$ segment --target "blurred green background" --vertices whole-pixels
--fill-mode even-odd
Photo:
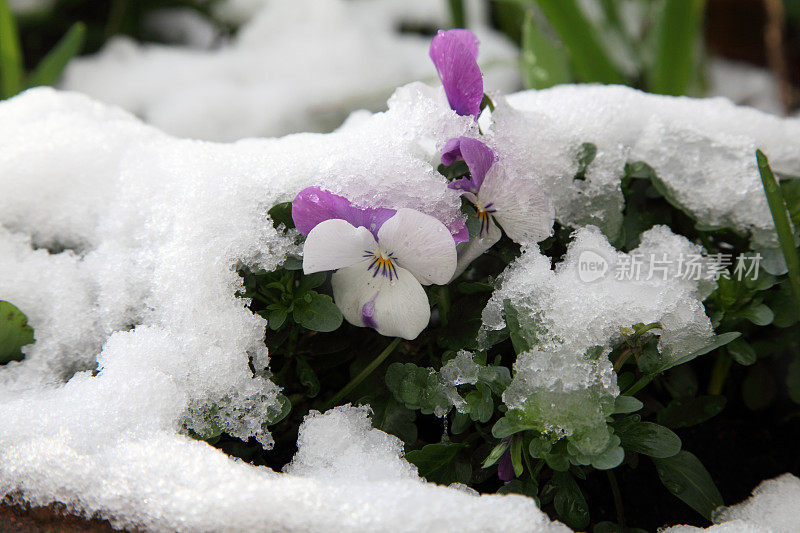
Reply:
[[[622,83],[655,93],[703,95],[706,85],[704,62],[710,54],[766,67],[776,76],[782,107],[788,112],[800,106],[800,0],[487,0],[492,25],[520,46],[522,78],[526,88],[545,88],[559,83],[578,82]],[[4,98],[30,86],[54,84],[70,56],[97,52],[111,36],[123,34],[142,42],[158,42],[163,38],[148,31],[145,21],[150,13],[167,8],[191,9],[215,26],[222,37],[235,34],[237,27],[214,18],[214,0],[58,0],[52,3],[31,1],[26,9],[10,9],[12,0],[0,0],[0,70]],[[464,0],[433,0],[447,3],[454,27],[466,26]]]

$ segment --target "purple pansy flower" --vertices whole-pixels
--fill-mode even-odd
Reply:
[[[360,207],[337,195],[315,188],[302,190],[293,202],[292,214],[296,227],[307,236],[304,246],[303,269],[305,273],[333,270],[332,285],[335,302],[348,322],[356,326],[373,328],[383,335],[414,339],[429,324],[430,307],[422,285],[447,283],[451,279],[457,263],[455,242],[450,230],[439,220],[416,210],[404,208],[397,210]]]
[[[496,243],[502,235],[497,223],[513,241],[523,245],[541,241],[551,234],[554,220],[554,209],[548,197],[533,180],[508,177],[501,165],[496,165],[494,152],[481,141],[466,137],[460,137],[447,140],[441,158],[442,164],[449,165],[458,160],[464,160],[470,172],[469,176],[452,181],[448,186],[458,191],[475,206],[480,224],[479,234],[469,241],[458,246],[458,264],[455,275],[460,275],[470,263]]]
[[[357,227],[361,226],[366,228],[376,237],[378,231],[384,222],[396,213],[394,209],[379,207],[363,207],[353,203],[348,199],[317,187],[309,187],[304,189],[297,195],[292,204],[292,214],[297,230],[306,235],[320,222],[331,219],[340,219],[347,220]],[[463,220],[458,218],[447,226],[456,243],[463,242],[469,240],[469,233]]]
[[[498,464],[497,471],[498,478],[503,481],[506,482],[510,481],[516,477],[513,466],[510,449],[507,449],[500,459]]]
[[[501,166],[495,164],[494,152],[481,141],[466,137],[450,139],[446,144],[441,157],[442,164],[448,165],[458,160],[464,160],[470,171],[470,176],[450,182],[447,187],[462,191],[462,195],[475,205],[481,225],[480,236],[496,234],[499,240],[499,230],[493,222],[497,222],[511,239],[520,244],[527,244],[540,241],[551,234],[554,217],[554,209],[548,198],[539,186],[533,180],[512,178],[506,175]]]
[[[482,75],[477,62],[479,43],[478,39],[471,31],[462,29],[455,29],[446,31],[440,30],[431,43],[429,53],[444,87],[450,107],[460,115],[473,115],[477,120],[484,92]]]

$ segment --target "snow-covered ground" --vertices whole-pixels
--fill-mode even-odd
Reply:
[[[548,521],[531,500],[518,496],[483,496],[421,482],[400,455],[400,442],[370,427],[364,410],[347,408],[309,416],[301,432],[299,450],[286,474],[245,464],[185,435],[185,428],[203,429],[204,407],[217,406],[225,431],[270,445],[271,437],[262,425],[276,410],[277,387],[266,377],[270,359],[263,342],[265,320],[250,312],[235,294],[242,287],[237,267],[274,269],[294,246],[273,228],[265,211],[309,185],[321,185],[362,203],[419,209],[448,222],[460,216],[460,200],[435,169],[442,145],[453,136],[478,134],[474,121],[450,111],[442,90],[416,83],[397,89],[383,114],[358,113],[332,134],[304,134],[223,144],[172,137],[122,111],[77,94],[40,88],[0,103],[0,299],[11,301],[27,314],[36,332],[36,343],[25,348],[26,360],[0,367],[0,492],[40,504],[60,500],[77,512],[98,513],[118,524],[160,531],[256,530],[341,531],[566,531]],[[671,190],[704,222],[724,221],[740,231],[753,230],[769,241],[753,150],[762,147],[778,170],[800,175],[800,121],[770,116],[721,101],[650,96],[622,87],[569,86],[499,98],[489,137],[507,166],[540,183],[554,199],[559,220],[579,225],[594,223],[621,210],[619,182],[627,158],[648,160]],[[674,330],[708,331],[696,312],[699,287],[653,286],[642,299],[658,293],[663,309],[674,309]],[[607,291],[605,284],[585,284],[536,265],[537,251],[531,248],[520,262],[533,261],[531,278],[510,286],[516,295],[544,284],[568,291]],[[617,299],[600,299],[599,294],[584,296],[596,303],[586,316],[599,343],[615,328]],[[598,155],[582,183],[571,183],[581,142],[597,143]],[[569,342],[587,334],[585,324],[560,321],[558,335]],[[759,521],[765,505],[744,506],[723,516]],[[679,238],[659,229],[658,244],[644,238],[642,246],[689,247]],[[597,247],[610,246],[598,230],[584,229],[585,241]],[[554,321],[569,310],[550,302]],[[580,222],[577,215],[588,206],[595,217]],[[650,313],[652,302],[641,302],[642,313]]]
[[[277,136],[296,132],[329,131],[339,126],[352,110],[363,109],[380,110],[395,87],[416,80],[434,81],[437,74],[427,54],[431,36],[401,32],[402,25],[434,29],[449,27],[449,14],[445,0],[291,0],[230,1],[219,6],[219,17],[244,24],[232,41],[211,46],[213,30],[186,12],[163,13],[150,23],[163,34],[184,34],[187,42],[207,47],[142,44],[120,37],[111,40],[99,54],[71,61],[60,86],[122,107],[167,132],[178,136],[223,141],[259,136]],[[488,28],[483,2],[467,2],[470,24],[481,40],[480,64],[485,75],[487,91],[511,91],[520,88],[516,48],[504,36]]]

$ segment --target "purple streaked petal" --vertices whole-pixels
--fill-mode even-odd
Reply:
[[[458,137],[447,141],[443,150],[441,158],[443,164],[448,166],[458,160],[464,160],[470,170],[470,177],[453,181],[448,186],[453,189],[477,193],[483,183],[486,175],[496,159],[493,150],[479,140],[467,137]]]
[[[362,207],[352,203],[348,199],[317,187],[308,187],[297,195],[292,204],[292,215],[296,228],[302,233],[307,235],[316,225],[326,220],[335,219],[342,219],[357,227],[366,227],[375,237],[382,224],[397,212],[393,209]]]
[[[446,226],[450,231],[456,244],[463,242],[469,241],[469,232],[464,219],[458,218],[453,222]]]
[[[479,42],[477,38],[471,31],[462,29],[454,29],[446,31],[440,30],[431,43],[429,53],[444,87],[450,107],[460,115],[473,115],[476,119],[480,112],[480,105],[483,98],[483,81],[481,72],[477,62]]]
[[[377,328],[377,324],[375,320],[375,301],[378,296],[380,292],[379,290],[372,299],[368,301],[362,306],[361,311],[361,320],[363,325],[370,328],[375,329]]]
[[[441,157],[441,163],[446,166],[449,166],[458,160],[463,159],[460,147],[462,137],[456,137],[448,140],[443,147]]]

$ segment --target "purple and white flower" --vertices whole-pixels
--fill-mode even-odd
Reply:
[[[469,170],[469,176],[452,181],[447,187],[457,190],[475,206],[480,224],[479,234],[466,243],[459,245],[457,275],[464,271],[466,266],[496,243],[502,235],[498,224],[512,240],[522,245],[539,242],[551,235],[554,219],[554,207],[544,192],[533,180],[508,176],[502,166],[495,164],[495,155],[491,148],[479,140],[467,137],[459,137],[448,140],[442,152],[441,161],[443,165],[448,166],[459,160],[464,160]]]
[[[305,273],[335,270],[332,279],[334,300],[346,320],[356,326],[373,328],[383,335],[415,339],[429,323],[430,306],[422,285],[447,283],[452,277],[457,263],[454,237],[449,229],[436,218],[412,209],[402,208],[398,210],[357,206],[345,198],[312,186],[300,192],[293,202],[292,215],[297,229],[307,235],[303,255],[303,269]]]
[[[481,72],[477,62],[479,43],[478,39],[471,31],[463,29],[455,29],[446,31],[440,30],[431,43],[429,54],[435,66],[444,88],[450,107],[460,115],[472,115],[477,119],[480,113],[480,107],[484,95],[483,80]]]

